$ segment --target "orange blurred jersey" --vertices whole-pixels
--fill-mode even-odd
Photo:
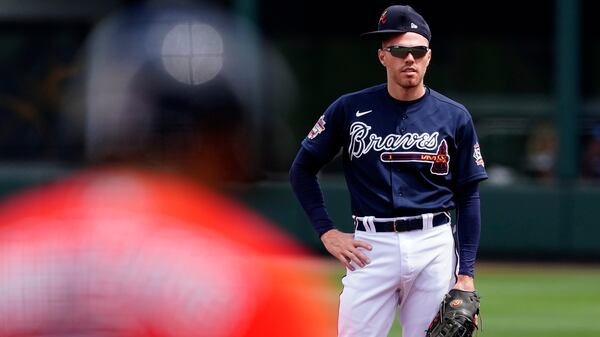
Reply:
[[[191,336],[314,336],[336,336],[337,303],[331,296],[335,291],[331,288],[319,263],[298,244],[257,214],[224,197],[173,176],[119,169],[90,172],[15,196],[0,206],[0,337],[49,335],[56,336],[182,337]]]

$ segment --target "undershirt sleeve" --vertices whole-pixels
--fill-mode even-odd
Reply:
[[[295,159],[292,164],[289,174],[290,181],[293,191],[300,203],[319,237],[326,232],[334,228],[333,222],[329,216],[325,206],[322,192],[317,177],[317,173],[326,163],[303,147],[301,147],[297,154]]]
[[[455,199],[457,206],[456,212],[457,216],[458,247],[459,257],[459,274],[462,275],[474,276],[476,254],[479,246],[481,227],[480,198],[478,181],[476,181],[460,186],[455,193]]]

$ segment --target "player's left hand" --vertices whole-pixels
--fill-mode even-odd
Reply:
[[[473,277],[465,275],[458,275],[457,281],[454,287],[452,288],[464,291],[475,291],[474,281]]]
[[[478,329],[477,324],[477,317],[480,307],[480,299],[478,293],[474,291],[464,291],[457,289],[451,289],[445,296],[436,315],[430,324],[426,332],[426,337],[472,337],[474,331]]]
[[[454,287],[452,288],[465,291],[475,291],[474,280],[474,278],[470,276],[464,275],[458,275],[458,278],[456,283]],[[475,319],[474,321],[476,328],[478,325],[478,315],[475,315]]]

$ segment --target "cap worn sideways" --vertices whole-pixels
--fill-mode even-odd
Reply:
[[[424,18],[410,6],[406,5],[394,5],[385,9],[379,19],[377,30],[361,34],[362,38],[374,40],[383,40],[391,35],[400,33],[413,32],[417,33],[423,36],[429,41],[431,40],[431,33],[428,25]]]

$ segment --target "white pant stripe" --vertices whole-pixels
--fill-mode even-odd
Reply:
[[[366,232],[375,232],[375,230],[371,217],[363,217],[362,222]]]
[[[426,213],[422,215],[423,217],[423,229],[425,230],[433,228],[433,214],[431,213]]]
[[[376,232],[376,229],[374,221],[375,217],[373,216],[369,216],[367,221],[368,221],[369,226],[371,227],[371,231],[374,232]]]
[[[370,226],[367,223],[368,220],[367,217],[363,217],[362,222],[363,222],[363,226],[365,230],[365,231],[370,232],[371,230]]]

